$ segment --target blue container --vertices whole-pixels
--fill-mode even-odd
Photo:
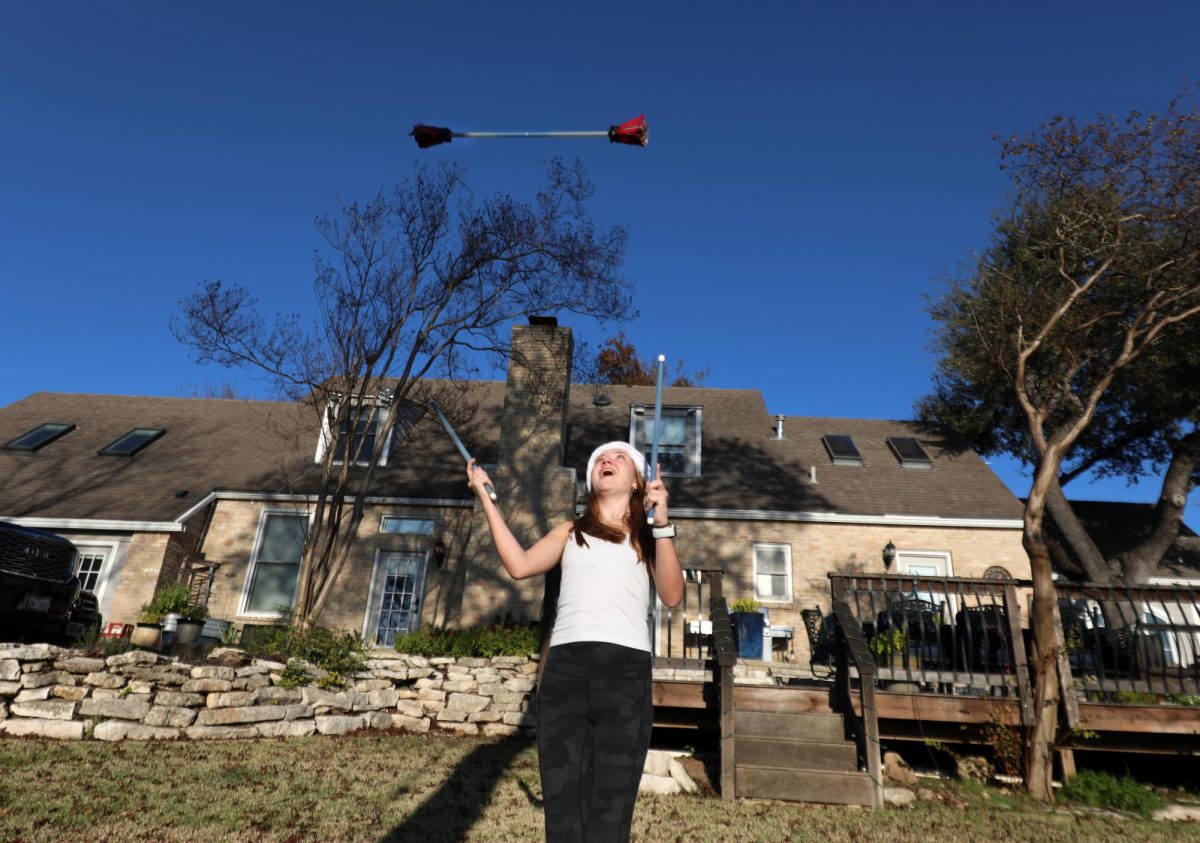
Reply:
[[[765,623],[765,618],[760,612],[734,612],[729,615],[733,624],[733,631],[739,658],[762,660]]]

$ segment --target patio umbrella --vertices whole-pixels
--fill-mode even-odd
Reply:
[[[648,143],[648,124],[644,114],[618,125],[611,125],[607,131],[544,131],[522,132],[456,132],[446,127],[415,124],[411,133],[420,149],[424,149],[450,142],[454,138],[558,138],[607,137],[610,142],[645,147]]]

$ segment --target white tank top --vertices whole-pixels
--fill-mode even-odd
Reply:
[[[584,641],[607,642],[649,652],[651,648],[647,619],[651,596],[648,567],[638,561],[636,553],[628,541],[616,544],[585,534],[587,546],[578,546],[573,530],[569,535],[562,559],[562,574],[557,614],[551,637],[551,646]]]

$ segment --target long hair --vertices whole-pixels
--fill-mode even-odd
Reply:
[[[603,523],[600,518],[599,497],[594,489],[590,492],[587,506],[583,514],[574,521],[573,530],[576,543],[582,547],[588,546],[584,533],[611,543],[623,543],[627,537],[640,562],[653,561],[654,543],[646,519],[644,496],[644,482],[635,469],[638,485],[631,495],[623,530]]]

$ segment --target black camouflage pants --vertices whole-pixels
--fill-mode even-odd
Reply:
[[[537,697],[539,758],[545,813],[546,840],[550,843],[615,843],[629,840],[631,820],[649,743],[652,721],[651,658],[647,652],[604,642],[580,642],[551,647]]]

